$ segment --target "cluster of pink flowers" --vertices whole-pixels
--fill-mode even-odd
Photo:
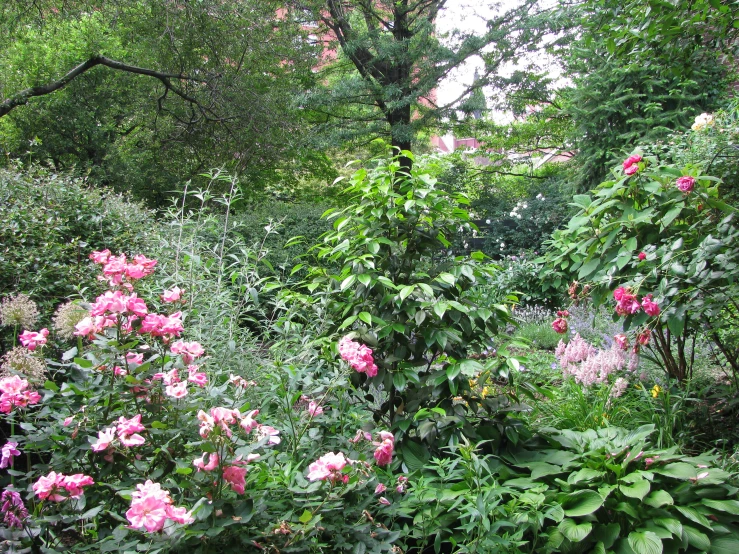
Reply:
[[[34,492],[40,499],[60,502],[68,499],[61,493],[66,492],[70,498],[79,498],[83,493],[83,487],[93,485],[94,481],[92,477],[81,474],[76,474],[68,476],[52,471],[48,475],[40,477],[32,486]]]
[[[620,377],[615,380],[610,392],[610,397],[615,398],[621,397],[626,390],[628,386],[628,382],[624,377]]]
[[[161,337],[166,343],[177,337],[184,331],[182,320],[182,312],[176,312],[167,316],[159,314],[148,314],[143,320],[139,329],[139,333],[147,333],[154,337]]]
[[[380,431],[380,437],[381,441],[374,453],[374,457],[378,466],[385,466],[391,463],[394,450],[394,437],[392,433],[385,431]]]
[[[3,523],[9,528],[13,528],[22,529],[24,525],[24,521],[28,518],[28,512],[21,498],[19,493],[13,490],[5,489],[0,497],[0,511],[3,515]]]
[[[577,334],[567,345],[562,340],[555,351],[555,355],[564,374],[573,376],[575,381],[585,386],[606,382],[610,374],[622,370],[628,366],[628,370],[634,370],[638,361],[636,354],[632,352],[628,358],[616,339],[611,348],[606,350],[598,350]]]
[[[95,251],[90,254],[90,258],[94,262],[103,266],[103,275],[102,280],[107,280],[111,286],[121,286],[131,289],[131,284],[125,281],[137,280],[152,274],[157,263],[156,260],[146,258],[144,255],[136,255],[131,263],[127,262],[126,255],[113,256],[109,250],[106,249],[102,251]]]
[[[626,175],[632,175],[639,171],[638,163],[642,161],[642,157],[639,155],[630,155],[623,163],[623,170]]]
[[[0,413],[10,413],[14,407],[19,407],[24,408],[30,405],[36,404],[41,401],[41,396],[37,392],[32,390],[28,390],[29,384],[26,379],[22,379],[16,375],[0,379],[0,390],[2,393],[0,396]]]
[[[323,481],[327,480],[333,483],[340,480],[343,483],[347,483],[349,479],[349,475],[341,472],[351,461],[345,458],[343,453],[335,453],[329,452],[321,457],[316,461],[309,465],[307,477],[310,482],[319,481]]]
[[[648,315],[653,317],[659,315],[660,309],[657,303],[653,301],[653,295],[649,294],[644,297],[640,303],[636,295],[632,293],[630,289],[625,287],[618,287],[613,294],[614,298],[617,303],[616,308],[616,313],[623,316],[631,315],[637,313],[642,308]]]
[[[137,529],[142,527],[149,533],[162,531],[167,519],[180,524],[190,524],[195,520],[185,507],[174,507],[168,491],[162,489],[160,484],[148,480],[143,484],[137,484],[137,491],[133,492],[131,506],[126,513],[126,517],[130,523],[130,528]]]
[[[570,315],[567,310],[557,311],[557,317],[552,323],[552,329],[559,334],[563,334],[567,332],[568,328],[568,324],[566,318]]]
[[[247,471],[246,466],[250,463],[259,459],[260,454],[248,454],[245,459],[240,456],[231,461],[229,465],[224,465],[222,473],[224,481],[227,482],[233,491],[239,494],[244,494],[245,490],[245,478]],[[201,457],[194,460],[193,465],[200,471],[211,472],[217,469],[219,465],[220,459],[217,453],[212,453],[208,454],[208,462],[205,461],[206,454],[204,453]]]
[[[695,178],[688,176],[682,176],[676,180],[676,185],[679,190],[684,193],[688,194],[693,191],[695,184]]]
[[[352,340],[346,335],[338,342],[338,347],[341,358],[348,362],[351,367],[360,373],[366,373],[369,378],[376,377],[378,369],[374,362],[371,349]]]
[[[256,435],[259,440],[266,438],[268,445],[276,445],[280,443],[279,431],[273,427],[258,423],[254,418],[259,414],[259,410],[252,410],[243,416],[238,409],[230,409],[222,407],[211,408],[210,415],[202,410],[198,412],[197,418],[200,422],[199,434],[202,438],[206,438],[214,431],[222,431],[229,439],[232,435],[231,425],[236,425],[240,427],[247,433],[256,430]]]
[[[188,376],[185,382],[180,377],[179,370],[174,368],[165,373],[160,372],[156,373],[152,376],[152,380],[162,380],[165,386],[165,395],[175,398],[182,398],[188,394],[187,383],[191,382],[203,388],[207,383],[207,374],[203,372],[199,371],[200,367],[196,365],[188,365]]]
[[[185,364],[189,364],[195,359],[203,355],[204,351],[203,347],[197,342],[194,341],[190,342],[180,340],[170,345],[171,352],[176,355],[181,355],[182,359]]]
[[[139,446],[145,444],[145,439],[138,432],[145,431],[145,427],[141,423],[142,414],[138,414],[129,420],[122,416],[118,419],[117,425],[98,432],[98,440],[91,444],[91,449],[96,452],[100,452],[109,449],[111,444],[115,440],[116,436],[122,445],[127,447]]]
[[[2,448],[0,452],[0,468],[5,469],[3,468],[12,467],[13,463],[13,458],[20,455],[20,451],[17,450],[18,443],[12,441],[8,441]]]
[[[44,328],[39,331],[40,332],[25,331],[19,335],[19,339],[22,345],[33,352],[38,346],[42,346],[46,344],[49,333],[48,329]]]

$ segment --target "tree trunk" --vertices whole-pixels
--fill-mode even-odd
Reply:
[[[393,155],[397,155],[404,150],[411,151],[412,143],[410,138],[409,129],[411,121],[411,106],[407,105],[388,113],[386,117],[390,125],[391,137],[391,145],[393,148]],[[408,174],[412,171],[413,161],[409,157],[400,155],[399,159],[401,166],[401,171]]]

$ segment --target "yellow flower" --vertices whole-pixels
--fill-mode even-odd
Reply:
[[[662,389],[661,388],[659,385],[655,385],[651,390],[651,394],[653,398],[657,398]]]
[[[490,394],[490,387],[486,386],[482,389],[481,396],[483,399],[488,395]]]

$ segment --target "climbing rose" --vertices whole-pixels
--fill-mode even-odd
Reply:
[[[385,466],[391,463],[394,450],[394,436],[388,432],[384,431],[380,433],[382,441],[373,454],[378,466]]]
[[[98,440],[91,444],[91,449],[96,452],[103,451],[109,447],[111,442],[115,439],[115,428],[112,427],[98,432]]]
[[[164,292],[161,296],[162,300],[167,303],[171,303],[180,301],[182,295],[185,291],[176,286],[171,289]]]
[[[641,261],[645,260],[647,256],[645,252],[640,252],[638,255],[638,259]]]
[[[162,490],[160,484],[147,480],[145,484],[137,484],[137,491],[133,492],[131,505],[130,509],[126,512],[126,516],[130,523],[130,528],[137,528],[144,527],[147,532],[157,532],[162,530],[167,519],[182,524],[188,524],[194,521],[191,515],[184,508],[171,506],[173,502],[167,490]]]
[[[648,315],[653,317],[659,315],[660,311],[658,304],[652,301],[652,295],[650,294],[643,298],[642,302],[642,306],[644,310]]]
[[[371,349],[366,346],[353,341],[345,336],[339,342],[338,347],[341,358],[348,362],[357,372],[366,373],[369,378],[376,377],[378,369],[374,362]]]
[[[624,171],[625,174],[630,176],[638,172],[639,168],[638,165],[634,164],[626,169]]]
[[[686,193],[690,193],[694,189],[695,181],[694,177],[687,176],[683,176],[678,178],[676,182],[677,187],[681,192]]]
[[[208,456],[208,460],[207,464],[204,460],[206,455],[205,452],[201,457],[193,461],[193,465],[199,470],[208,471],[212,471],[218,467],[219,460],[219,456],[215,453],[210,453]]]
[[[568,326],[566,319],[560,317],[555,319],[552,323],[552,327],[558,334],[563,334],[567,332]]]
[[[637,337],[637,342],[642,345],[646,345],[648,344],[651,337],[651,330],[647,328],[642,331]]]
[[[223,477],[226,482],[230,484],[232,490],[239,494],[244,494],[245,490],[245,477],[247,470],[246,468],[232,465],[233,466],[227,466],[223,471]]]

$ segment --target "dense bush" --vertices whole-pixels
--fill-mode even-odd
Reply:
[[[84,180],[35,168],[23,171],[13,168],[0,170],[0,282],[0,296],[7,296],[17,293],[26,293],[39,303],[45,316],[49,316],[60,302],[97,283],[87,268],[86,253],[93,249],[108,247],[127,252],[137,251],[152,243],[156,226],[151,213],[122,196],[89,188]]]

